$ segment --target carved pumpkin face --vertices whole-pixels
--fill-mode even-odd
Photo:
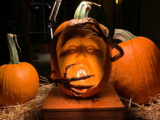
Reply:
[[[89,85],[94,86],[88,89],[78,89],[72,88],[73,90],[78,92],[81,93],[81,97],[87,97],[92,95],[96,93],[101,89],[104,84],[103,83],[108,81],[108,77],[105,81],[104,78],[104,68],[107,68],[107,76],[109,75],[111,67],[110,59],[111,51],[110,46],[106,44],[102,38],[95,36],[87,36],[90,31],[84,31],[76,29],[76,33],[74,28],[68,29],[64,30],[59,37],[58,40],[56,48],[59,71],[62,76],[65,72],[65,69],[68,65],[75,64],[74,66],[67,70],[67,78],[78,77],[80,77],[90,75],[94,75],[94,76],[88,79],[71,82],[72,85],[76,85],[91,86]],[[70,91],[69,91],[62,85],[60,85],[60,86],[64,92],[70,95],[71,95]],[[106,63],[107,60],[107,65]]]

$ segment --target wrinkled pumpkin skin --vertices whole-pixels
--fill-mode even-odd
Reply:
[[[138,37],[133,39],[119,44],[119,46],[121,46],[124,51],[124,56],[112,64],[112,69],[110,81],[111,82],[113,83],[115,88],[119,95],[123,97],[128,99],[132,98],[133,101],[138,103],[141,104],[148,104],[151,99],[151,97],[153,97],[160,93],[160,55],[159,50],[155,44],[150,40],[144,37]],[[117,52],[114,48],[111,54],[115,55]]]
[[[30,64],[25,62],[22,62],[18,64],[7,64],[0,66],[0,106],[5,106],[10,105],[21,104],[33,99],[34,99],[38,91],[39,84],[39,80],[37,72],[34,67]]]
[[[86,85],[86,86],[90,85],[94,86],[91,88],[82,90],[74,89],[76,91],[80,92],[82,95],[78,97],[84,98],[89,97],[99,92],[106,84],[108,82],[111,70],[111,46],[105,43],[103,39],[95,36],[90,37],[87,35],[93,32],[90,30],[84,30],[77,27],[76,26],[77,23],[82,23],[88,20],[84,19],[78,19],[80,20],[75,19],[73,20],[67,21],[61,24],[56,30],[54,34],[54,38],[52,42],[51,49],[51,67],[55,72],[55,78],[62,78],[65,71],[66,66],[70,65],[71,64],[77,64],[69,69],[68,69],[67,73],[68,73],[67,77],[69,78],[73,77],[77,77],[77,71],[80,69],[86,71],[87,75],[95,75],[95,76],[88,79],[79,81],[71,82],[71,84],[76,85]],[[71,96],[72,96],[72,93],[62,85],[60,84],[59,83],[60,88],[67,94]],[[90,27],[94,28],[94,26],[90,25],[89,24]]]

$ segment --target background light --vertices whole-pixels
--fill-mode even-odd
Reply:
[[[119,0],[115,0],[116,4],[118,5],[119,4]]]

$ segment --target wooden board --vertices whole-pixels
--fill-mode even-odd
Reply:
[[[51,90],[42,107],[42,120],[60,120],[64,119],[71,120],[83,120],[88,119],[95,120],[99,119],[100,120],[123,120],[125,116],[125,110],[124,106],[120,100],[120,99],[115,91],[112,86],[113,85],[108,84],[107,87],[98,94],[90,98],[84,99],[78,99],[72,98],[63,93],[59,88],[55,88]]]

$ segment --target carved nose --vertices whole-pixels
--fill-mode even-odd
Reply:
[[[78,57],[82,56],[87,57],[86,54],[86,50],[84,46],[80,46],[78,49],[78,51],[76,57]]]

